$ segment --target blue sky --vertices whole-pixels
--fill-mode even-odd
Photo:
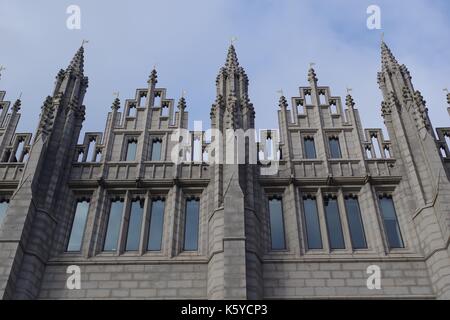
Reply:
[[[277,128],[278,91],[281,87],[287,97],[298,96],[298,87],[306,85],[308,63],[314,62],[320,85],[330,85],[333,95],[345,97],[347,85],[353,88],[353,94],[365,128],[384,127],[380,114],[381,94],[376,81],[376,75],[380,68],[380,33],[385,31],[385,39],[400,62],[408,65],[416,89],[421,91],[428,104],[434,127],[449,126],[444,87],[450,88],[450,2],[442,0],[377,1],[353,0],[302,1],[298,0],[233,0],[147,1],[25,0],[0,0],[0,64],[7,66],[0,80],[0,89],[7,91],[7,100],[13,100],[23,91],[22,118],[19,125],[20,132],[34,132],[43,99],[52,92],[55,76],[60,68],[65,68],[83,39],[90,39],[86,49],[85,74],[91,79],[85,100],[88,114],[82,131],[103,131],[107,113],[113,100],[113,91],[120,91],[122,100],[134,97],[136,88],[145,88],[150,71],[156,63],[159,77],[158,86],[168,88],[168,97],[178,100],[184,88],[186,92],[191,128],[194,120],[204,120],[208,129],[210,108],[215,98],[215,79],[218,71],[224,62],[231,36],[239,37],[236,46],[240,63],[246,70],[250,80],[250,97],[256,109],[256,123],[258,128]],[[373,3],[381,7],[382,30],[369,30],[366,26],[366,8]],[[71,3],[81,7],[81,30],[66,29],[66,9]]]

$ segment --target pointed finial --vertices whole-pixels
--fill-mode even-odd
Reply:
[[[181,93],[181,98],[185,98],[185,97],[187,93],[187,91],[183,89]]]
[[[314,69],[313,68],[316,64],[312,62],[310,64],[310,68],[308,72],[308,81],[312,81],[317,82],[318,80]]]
[[[83,39],[82,42],[81,47],[84,47],[85,44],[89,43],[89,40]]]
[[[381,43],[384,43],[385,34],[383,31],[381,34]]]
[[[280,99],[279,100],[279,106],[281,109],[285,109],[289,106],[288,105],[286,98],[285,99],[284,95],[281,95]]]
[[[184,111],[186,107],[186,101],[184,97],[185,96],[182,96],[179,101],[177,106],[179,110]]]
[[[284,96],[284,94],[283,89],[280,89],[276,91],[280,96]]]
[[[348,95],[352,95],[351,94],[353,90],[353,89],[347,86],[346,89]]]
[[[230,45],[234,45],[234,43],[239,39],[235,36],[232,36],[230,39]]]
[[[157,82],[157,78],[156,63],[153,67],[153,68],[149,77],[148,83],[151,84],[156,84]]]
[[[120,105],[119,92],[115,92],[114,91],[113,96],[115,96],[114,102],[113,103],[111,107],[112,110],[116,111],[120,109]]]
[[[117,99],[119,99],[120,93],[120,91],[116,91],[118,92],[113,92],[113,96]]]

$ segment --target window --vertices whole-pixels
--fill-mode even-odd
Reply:
[[[89,208],[89,200],[83,200],[77,202],[75,213],[72,224],[71,231],[68,244],[66,250],[68,252],[77,252],[81,251],[82,242],[86,224]]]
[[[345,249],[344,237],[343,236],[342,228],[338,206],[337,198],[334,196],[328,196],[324,198],[325,217],[327,227],[330,249]]]
[[[104,245],[104,251],[117,251],[118,247],[120,228],[122,219],[124,201],[125,200],[122,199],[118,200],[112,201],[109,215],[107,228]]]
[[[319,219],[318,215],[316,198],[311,196],[307,196],[303,198],[304,215],[306,228],[307,240],[307,245],[308,249],[322,249],[323,247],[322,243]]]
[[[273,198],[269,200],[270,229],[271,243],[271,250],[282,250],[286,249],[285,242],[285,237],[283,216],[282,203],[282,198]]]
[[[310,137],[306,137],[305,136],[304,141],[305,159],[316,159],[316,152],[315,147],[314,138]]]
[[[396,212],[393,201],[392,196],[380,195],[379,198],[380,207],[384,224],[386,235],[388,239],[389,247],[392,248],[404,248],[404,245],[399,225]]]
[[[19,138],[18,144],[17,146],[15,155],[12,161],[13,162],[22,162],[23,158],[24,146],[25,142],[23,138],[21,138],[20,140]]]
[[[138,198],[133,200],[131,204],[129,220],[128,225],[127,237],[125,251],[138,251],[140,242],[141,230],[142,223],[143,217],[144,200]]]
[[[147,92],[142,92],[140,93],[139,102],[139,106],[141,107],[145,107],[147,98]]]
[[[162,140],[160,139],[153,139],[152,146],[151,157],[151,161],[160,161],[161,159]]]
[[[128,140],[126,156],[126,161],[134,161],[136,157],[137,144],[137,140],[135,139],[131,139],[129,140]]]
[[[136,117],[137,115],[137,109],[136,105],[132,104],[129,107],[127,116],[130,117]]]
[[[7,209],[8,209],[9,201],[10,200],[5,199],[1,199],[0,202],[0,225],[1,225],[3,220],[6,215]]]
[[[150,222],[148,239],[147,250],[150,251],[160,251],[161,247],[163,234],[164,216],[165,203],[164,199],[154,199],[152,202],[150,218]]]
[[[162,106],[161,107],[161,117],[168,117],[169,115],[169,107],[168,105],[164,105]]]
[[[184,247],[184,251],[194,251],[198,250],[198,242],[199,220],[199,199],[190,199],[186,201],[185,222]]]
[[[341,152],[339,141],[339,138],[337,137],[330,137],[329,140],[329,144],[330,154],[331,158],[335,159],[339,159],[342,157]]]
[[[96,142],[97,141],[93,138],[91,138],[88,145],[86,161],[88,162],[92,162],[94,157]]]
[[[353,249],[366,249],[367,247],[363,223],[362,221],[358,199],[357,197],[349,196],[345,196],[345,204],[347,216],[352,245]]]

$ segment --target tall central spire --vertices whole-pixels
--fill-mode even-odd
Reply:
[[[250,103],[248,95],[248,78],[243,67],[240,66],[238,60],[235,48],[232,43],[228,49],[225,65],[220,70],[216,80],[216,101],[211,111],[212,118],[219,117],[218,109],[225,110],[224,118],[220,120],[224,128],[241,128],[245,129],[254,127],[254,112],[253,105]]]

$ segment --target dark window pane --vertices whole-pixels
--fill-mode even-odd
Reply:
[[[153,140],[152,146],[151,161],[160,161],[161,159],[161,148],[162,144],[159,140],[155,140],[154,142]]]
[[[330,138],[329,141],[330,154],[331,158],[336,159],[342,158],[340,146],[338,138]]]
[[[67,248],[67,252],[76,252],[81,250],[81,247],[87,218],[89,207],[89,202],[85,201],[79,202],[77,204],[75,213],[72,225],[71,232]]]
[[[186,202],[185,225],[184,250],[189,251],[196,251],[198,248],[198,240],[199,218],[199,201],[195,200],[189,200]]]
[[[0,225],[1,225],[3,220],[6,215],[6,212],[8,208],[8,203],[7,201],[4,201],[0,202]]]
[[[126,243],[126,251],[135,251],[139,250],[140,239],[142,223],[143,213],[144,201],[140,200],[136,200],[131,203],[130,216],[128,226],[127,238]]]
[[[367,248],[366,240],[365,237],[364,228],[361,216],[359,205],[357,198],[352,198],[350,197],[345,199],[346,210],[347,212],[347,217],[352,244],[353,249],[363,249]]]
[[[123,201],[115,201],[112,202],[109,216],[107,229],[104,246],[104,251],[116,251],[118,247],[119,236],[122,217],[123,209],[123,205],[124,205]]]
[[[278,199],[273,199],[269,201],[270,225],[271,245],[272,250],[281,250],[285,249],[285,241],[284,226],[282,206],[282,201]]]
[[[137,142],[135,141],[131,141],[133,142],[129,142],[127,148],[126,161],[134,161],[136,156]]]
[[[392,198],[390,197],[382,197],[379,201],[382,213],[385,228],[390,248],[403,248],[404,245],[396,213]]]
[[[304,139],[305,157],[307,159],[316,159],[316,153],[314,139],[310,138],[306,138]]]
[[[330,249],[345,249],[345,246],[342,229],[338,206],[337,199],[331,198],[324,198],[325,215],[329,239]]]
[[[153,201],[152,202],[149,232],[147,250],[152,251],[160,251],[161,247],[163,231],[164,217],[164,212],[165,202],[161,200]]]
[[[320,227],[317,208],[317,204],[315,199],[307,198],[303,200],[304,207],[304,211],[306,227],[307,239],[307,245],[309,249],[322,249],[322,243],[321,236]]]

